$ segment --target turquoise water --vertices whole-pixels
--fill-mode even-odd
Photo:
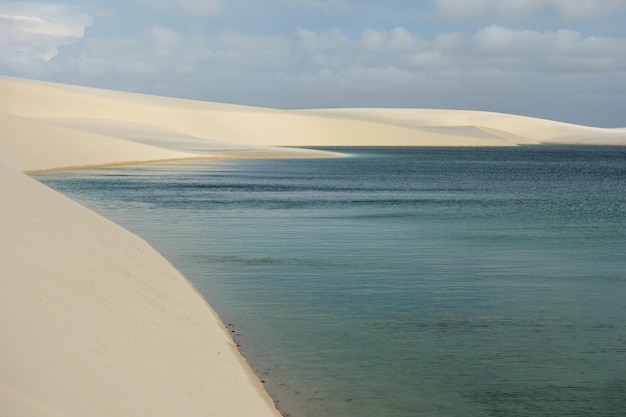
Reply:
[[[95,169],[41,175],[37,178],[146,238],[193,282],[220,315],[285,415],[297,417],[600,416],[626,416],[626,148],[529,146],[514,148],[342,148],[351,157],[335,159],[192,162]]]

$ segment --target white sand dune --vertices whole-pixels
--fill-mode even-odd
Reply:
[[[185,100],[38,82],[0,77],[0,112],[57,127],[107,136],[178,151],[205,154],[239,155],[247,151],[271,154],[284,152],[293,157],[293,151],[263,148],[267,146],[511,146],[520,144],[553,143],[597,144],[626,144],[624,130],[595,128],[514,115],[472,111],[415,109],[337,109],[290,111]]]
[[[241,358],[219,319],[179,272],[142,239],[0,162],[0,190],[3,200],[0,210],[0,286],[0,328],[3,334],[0,368],[0,416],[279,416],[264,389]]]
[[[31,179],[22,172],[88,166],[189,158],[240,157],[321,157],[333,154],[305,149],[276,148],[272,146],[509,146],[532,143],[626,144],[626,129],[600,129],[511,115],[465,111],[393,109],[338,109],[289,111],[174,99],[0,77],[0,215],[0,330],[4,334],[0,365],[0,416],[277,416],[275,406],[238,352],[220,320],[182,275],[142,239]]]
[[[481,136],[490,134],[496,137],[508,140],[513,144],[553,143],[555,144],[626,145],[625,129],[597,128],[523,116],[499,113],[478,111],[430,109],[325,109],[310,111],[316,114],[349,118],[354,119],[373,120],[425,131],[432,129],[442,132],[456,132],[467,135],[473,132]]]

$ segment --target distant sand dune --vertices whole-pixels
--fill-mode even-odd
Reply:
[[[277,417],[278,413],[261,384],[238,352],[217,316],[180,273],[143,240],[23,174],[28,171],[188,158],[243,157],[324,157],[336,154],[306,149],[273,147],[326,146],[510,146],[535,143],[626,144],[626,129],[600,129],[512,115],[467,111],[410,109],[363,109],[279,110],[168,98],[0,77],[0,330],[4,336],[0,352],[0,416],[130,416]]]
[[[263,148],[267,146],[512,146],[520,144],[554,143],[591,144],[626,144],[624,129],[601,129],[514,115],[474,111],[418,109],[335,109],[290,111],[159,97],[0,77],[0,112],[30,120],[79,132],[68,136],[75,138],[88,131],[90,140],[95,134],[182,152],[204,154],[239,155],[246,152],[275,154],[281,150]]]
[[[604,142],[618,142],[616,144],[626,145],[625,129],[614,129],[590,127],[523,116],[489,112],[460,110],[420,109],[326,109],[312,111],[318,114],[340,116],[350,118],[360,118],[366,120],[373,120],[424,129],[422,128],[455,129],[462,127],[471,127],[492,133],[497,136],[507,139],[516,144],[541,143],[548,142],[555,143],[590,144],[604,144]]]

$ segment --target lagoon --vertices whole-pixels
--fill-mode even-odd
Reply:
[[[145,238],[185,274],[218,312],[284,414],[296,417],[509,416],[623,416],[626,412],[626,160],[626,147],[527,146],[512,148],[341,148],[349,157],[329,159],[275,159],[179,162],[39,174],[36,178]]]

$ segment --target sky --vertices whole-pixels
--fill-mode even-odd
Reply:
[[[0,0],[0,75],[19,77],[182,98],[280,108],[379,107],[465,109],[512,113],[601,127],[626,127],[626,0],[121,0],[58,0],[28,1]]]

